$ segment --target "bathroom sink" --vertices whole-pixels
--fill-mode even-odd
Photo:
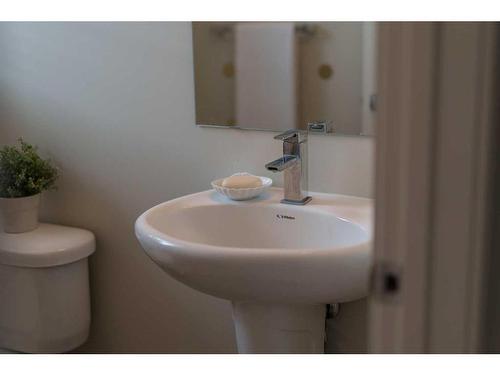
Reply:
[[[158,205],[148,210],[137,219],[135,227],[137,237],[148,255],[170,275],[188,286],[211,295],[233,301],[239,352],[322,352],[321,340],[306,340],[316,330],[323,330],[324,324],[325,304],[349,301],[365,297],[368,292],[372,234],[372,201],[368,199],[311,192],[312,201],[303,207],[279,203],[284,193],[282,189],[272,188],[262,197],[247,201],[232,201],[211,190],[182,197]],[[269,325],[283,325],[283,316],[293,327],[280,328],[274,338],[257,334],[260,330],[269,331]]]

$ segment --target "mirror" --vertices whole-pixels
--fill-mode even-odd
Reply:
[[[193,44],[196,110],[196,124],[201,125],[260,130],[281,131],[293,128],[324,134],[372,135],[376,106],[376,24],[372,22],[193,22]]]

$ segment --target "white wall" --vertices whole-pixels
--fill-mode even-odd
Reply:
[[[89,342],[80,350],[90,352],[233,352],[235,348],[229,303],[194,291],[173,280],[151,262],[141,249],[133,233],[134,219],[146,209],[162,201],[208,188],[212,179],[238,171],[247,171],[267,175],[263,165],[280,154],[281,146],[270,133],[199,128],[195,126],[191,34],[190,23],[104,23],[65,24],[0,23],[0,135],[2,143],[11,142],[20,136],[40,146],[40,150],[54,159],[63,171],[58,191],[45,194],[43,204],[43,219],[90,229],[96,234],[98,248],[91,261],[91,283],[93,299],[93,324]],[[310,190],[371,196],[373,140],[369,138],[327,137],[315,136],[310,138]],[[362,350],[364,343],[364,310],[363,303],[345,305],[344,316],[335,327],[339,351]]]

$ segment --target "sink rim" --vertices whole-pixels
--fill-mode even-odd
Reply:
[[[307,254],[331,252],[339,253],[369,246],[373,241],[373,230],[371,222],[366,216],[371,218],[372,212],[372,199],[336,194],[331,194],[310,192],[314,199],[310,204],[303,206],[286,206],[280,202],[283,188],[272,187],[268,192],[261,197],[246,201],[233,201],[219,195],[213,190],[207,190],[183,196],[166,201],[152,207],[139,216],[135,223],[135,230],[137,237],[141,240],[148,240],[158,242],[167,247],[169,252],[181,247],[183,251],[198,252],[204,256],[215,253],[227,256],[248,256],[254,254],[260,256],[265,255],[269,257],[275,255],[280,256],[297,254],[302,257]],[[184,240],[156,229],[148,220],[152,213],[176,205],[180,206],[174,210],[180,210],[192,207],[226,205],[243,206],[247,205],[280,208],[285,210],[315,212],[322,214],[329,214],[362,230],[366,235],[366,239],[347,246],[309,247],[298,248],[280,247],[242,247],[215,245],[199,242]],[[348,211],[353,209],[353,204],[358,203],[362,212],[357,215],[349,215],[347,211],[342,215],[338,205],[339,201],[349,207]],[[335,205],[329,200],[333,198],[338,200]],[[366,212],[367,208],[370,212],[368,216]]]

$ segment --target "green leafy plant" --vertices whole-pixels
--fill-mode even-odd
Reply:
[[[58,170],[49,159],[43,159],[38,155],[36,147],[24,141],[20,137],[18,146],[4,146],[0,151],[0,197],[7,198],[14,198],[30,196],[40,193],[45,190],[54,189],[56,181],[59,175]]]

